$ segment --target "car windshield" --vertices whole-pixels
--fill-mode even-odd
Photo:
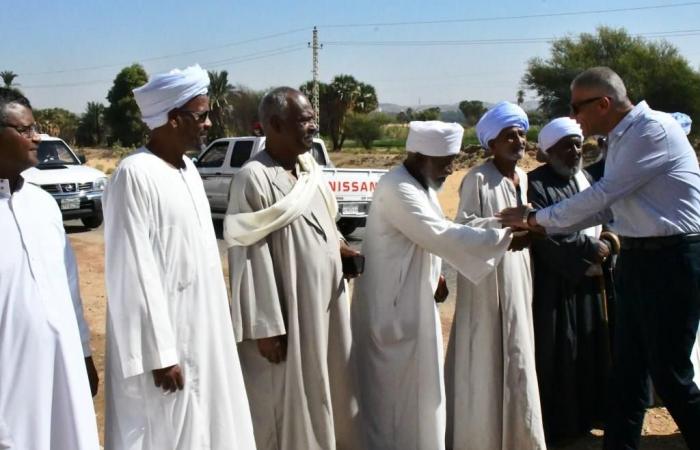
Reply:
[[[63,141],[41,141],[38,148],[38,158],[40,166],[61,165],[80,165],[80,162],[69,148]]]

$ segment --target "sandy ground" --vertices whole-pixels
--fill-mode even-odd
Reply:
[[[101,378],[99,395],[95,398],[95,405],[101,438],[103,433],[104,411],[104,387],[103,383],[106,301],[104,285],[104,250],[102,228],[94,230],[86,230],[76,221],[66,222],[66,229],[76,252],[79,265],[81,290],[86,318],[91,327],[93,356]],[[646,416],[641,448],[649,450],[669,450],[686,448],[675,424],[665,408],[652,408]],[[401,161],[401,156],[391,155],[343,155],[336,164],[340,167],[389,167]],[[449,177],[439,197],[445,213],[449,217],[454,217],[458,204],[458,191],[459,185],[467,169],[463,168]],[[456,289],[454,276],[448,276],[448,284],[451,292],[450,297],[440,308],[443,330],[443,337],[446,343],[454,312],[454,293]],[[591,435],[559,449],[564,450],[585,450],[602,448],[602,432],[594,429]],[[106,151],[90,149],[86,153],[88,157],[88,164],[95,166],[100,165],[103,171],[114,166],[115,162]],[[352,235],[353,246],[360,246],[364,229],[360,229]],[[529,156],[524,163],[526,170],[539,164]],[[224,258],[224,245],[219,240],[222,257],[222,270],[226,273],[227,267]]]

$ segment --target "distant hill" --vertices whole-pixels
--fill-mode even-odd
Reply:
[[[459,112],[459,103],[451,104],[434,104],[412,105],[407,106],[389,103],[379,103],[378,110],[385,113],[390,114],[397,114],[400,112],[405,110],[410,107],[415,111],[419,111],[434,107],[439,107],[441,111],[445,112],[449,111],[454,112]],[[487,103],[488,106],[493,104]]]
[[[434,104],[412,105],[402,105],[390,103],[379,103],[378,110],[390,114],[397,114],[402,111],[404,111],[409,107],[416,111],[427,109],[433,107],[439,107],[441,111],[459,111],[459,103],[449,104]],[[539,100],[529,100],[524,102],[522,106],[524,110],[528,111],[537,110],[539,106]],[[486,107],[489,108],[495,105],[495,103],[489,102],[483,102]]]

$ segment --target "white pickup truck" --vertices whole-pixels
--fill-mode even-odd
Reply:
[[[315,139],[310,151],[323,170],[325,176],[338,201],[339,213],[337,218],[339,231],[346,235],[351,233],[359,226],[364,226],[371,202],[374,189],[380,177],[388,171],[380,169],[350,169],[334,168],[329,158],[324,142],[320,139]],[[196,159],[195,163],[202,178],[214,218],[223,218],[228,205],[229,187],[232,179],[246,161],[264,149],[265,137],[246,137],[224,138],[213,141]]]
[[[64,141],[56,137],[41,134],[41,141],[38,147],[38,165],[23,172],[23,177],[30,183],[37,185],[52,195],[60,208],[64,220],[80,219],[86,228],[98,228],[103,222],[102,203],[102,194],[108,178],[102,171],[86,166],[84,156],[78,157]]]

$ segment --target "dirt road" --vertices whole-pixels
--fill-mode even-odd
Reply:
[[[76,221],[66,222],[66,228],[76,253],[79,265],[81,290],[86,318],[91,326],[93,357],[103,380],[106,302],[104,284],[104,249],[102,228],[87,231]],[[685,448],[674,422],[664,408],[654,408],[649,411],[645,423],[642,449],[653,450],[672,450]],[[457,190],[465,171],[459,171],[449,178],[440,196],[446,216],[453,217],[456,211],[458,199]],[[444,338],[446,343],[454,312],[454,302],[456,287],[454,270],[445,267],[451,296],[440,307]],[[563,450],[580,450],[599,449],[601,445],[601,432],[597,430],[590,436],[566,447],[559,447]],[[103,431],[104,411],[103,384],[100,383],[100,392],[95,400],[95,404],[101,437]],[[361,227],[351,237],[352,246],[360,247],[364,231]],[[220,238],[219,245],[222,257],[222,271],[227,272],[224,243]]]

